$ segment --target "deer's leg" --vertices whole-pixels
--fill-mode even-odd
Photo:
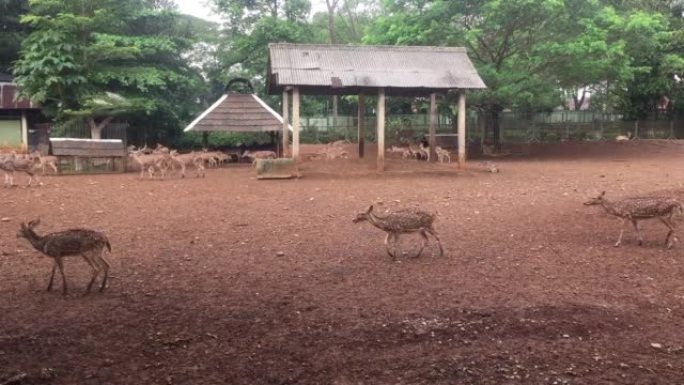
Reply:
[[[52,162],[50,162],[49,165],[52,169],[55,175],[56,173],[57,175],[58,171],[56,164]]]
[[[638,223],[638,221],[634,219],[631,219],[631,221],[635,229],[637,236],[638,244],[640,247],[643,243],[643,240],[641,235]]]
[[[440,252],[440,256],[443,256],[444,254],[443,248],[441,242],[441,241],[437,233],[434,229],[426,229],[427,232],[433,236],[436,240],[437,241]]]
[[[68,290],[67,285],[66,277],[64,272],[63,261],[61,257],[57,257],[56,256],[55,261],[60,271],[62,277],[63,283],[63,295],[66,295]]]
[[[423,240],[422,244],[416,256],[416,258],[420,257],[425,247],[428,243],[429,240],[425,231],[426,230],[421,230],[419,233]]]
[[[53,264],[52,271],[47,289],[47,291],[52,291],[53,281],[57,267],[57,263],[56,260],[57,259],[53,260]]]
[[[103,254],[104,254],[104,248],[99,251],[96,261],[100,266],[101,270],[104,270],[104,275],[99,291],[101,292],[105,289],[108,276],[108,271],[110,267],[110,264]]]
[[[621,227],[618,239],[614,246],[615,247],[620,247],[624,231],[625,224],[626,224],[628,220],[627,218],[623,218],[621,225]]]
[[[675,240],[678,240],[675,235],[674,225],[671,221],[670,218],[659,217],[660,220],[667,226],[669,230],[665,240],[665,244],[668,249],[672,247]]]
[[[85,294],[91,293],[90,292],[91,288],[96,279],[100,272],[100,268],[99,266],[95,261],[95,255],[91,252],[86,253],[82,255],[84,259],[90,266],[93,272],[92,275],[91,279],[87,287]]]
[[[392,259],[395,260],[396,260],[396,258],[394,254],[392,252],[390,246],[390,241],[394,241],[395,237],[396,236],[392,233],[387,233],[387,235],[385,239],[385,244],[387,252]]]

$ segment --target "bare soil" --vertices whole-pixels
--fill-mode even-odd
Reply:
[[[47,384],[684,384],[684,241],[668,251],[664,246],[666,227],[656,221],[642,223],[646,243],[638,247],[633,229],[627,229],[622,247],[614,249],[620,223],[598,207],[582,206],[583,201],[605,189],[608,197],[667,193],[684,199],[684,143],[675,141],[633,141],[524,146],[509,156],[493,159],[502,173],[487,173],[482,159],[473,160],[465,171],[451,166],[388,158],[386,174],[375,174],[372,146],[366,158],[302,163],[303,179],[258,182],[248,164],[208,171],[206,179],[139,180],[135,174],[46,177],[42,187],[0,189],[0,383]],[[39,233],[79,227],[103,230],[113,243],[111,281],[105,292],[82,295],[90,275],[88,265],[77,256],[65,259],[70,294],[61,295],[61,279],[52,292],[45,292],[52,262],[15,235],[21,222],[40,217]],[[398,246],[405,254],[393,263],[384,250],[384,234],[367,223],[352,224],[352,217],[372,204],[381,212],[415,204],[439,212],[436,225],[447,253],[441,258],[433,243],[419,259],[411,257],[420,238],[407,234]]]

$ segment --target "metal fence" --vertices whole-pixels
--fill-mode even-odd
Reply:
[[[73,120],[53,127],[51,134],[52,137],[77,138],[91,138],[90,128],[84,120]],[[126,147],[127,143],[127,130],[129,126],[128,123],[108,123],[102,131],[101,136],[102,139],[121,139]]]
[[[613,139],[617,136],[629,133],[643,139],[671,139],[684,138],[684,117],[673,117],[635,121],[625,121],[621,115],[587,111],[556,111],[551,113],[528,114],[505,112],[500,115],[500,138],[504,143],[555,142],[569,140],[596,140]],[[305,117],[301,119],[302,128],[301,141],[311,143],[325,143],[340,139],[354,141],[358,140],[357,116],[330,117]],[[416,140],[427,134],[429,127],[429,114],[413,114],[411,115],[388,115],[386,122],[386,141],[390,144],[396,144],[412,138]],[[466,127],[468,141],[481,141],[484,134],[485,121],[474,113],[470,113],[467,118]],[[436,130],[438,134],[456,133],[456,126],[452,115],[439,115]],[[376,117],[367,117],[365,121],[366,141],[375,141]],[[491,140],[491,131],[488,136],[485,140]]]

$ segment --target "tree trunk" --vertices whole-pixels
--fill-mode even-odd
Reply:
[[[94,139],[102,139],[102,131],[106,125],[110,123],[113,118],[114,117],[108,117],[98,124],[96,123],[94,118],[90,117],[92,118],[88,118],[88,124],[91,131],[91,138]]]
[[[488,106],[489,123],[492,133],[492,145],[494,146],[494,150],[498,153],[501,149],[501,139],[500,141],[501,134],[500,119],[500,115],[503,110],[503,106],[496,104],[492,104]]]

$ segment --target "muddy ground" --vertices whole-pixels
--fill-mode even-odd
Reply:
[[[306,162],[302,165],[303,179],[258,182],[247,164],[208,171],[206,179],[139,180],[136,174],[46,177],[42,187],[0,189],[0,384],[229,384],[684,384],[684,242],[669,250],[664,247],[665,227],[656,221],[642,223],[645,245],[637,246],[635,233],[628,228],[622,248],[613,247],[620,224],[598,207],[584,207],[581,202],[605,189],[609,198],[656,193],[684,197],[684,142],[671,141],[632,141],[525,146],[510,156],[494,159],[502,173],[487,173],[481,158],[459,172],[455,166],[389,159],[385,175],[375,174],[373,159]],[[77,226],[98,229],[108,234],[113,246],[111,280],[105,292],[82,295],[89,278],[89,266],[79,257],[65,259],[70,292],[63,297],[59,278],[54,291],[45,292],[52,262],[15,235],[21,222],[40,217],[39,234]],[[372,204],[382,212],[416,204],[439,213],[436,225],[447,253],[441,258],[433,243],[421,258],[413,258],[418,238],[408,234],[397,247],[402,256],[394,263],[384,251],[384,233],[367,223],[352,224],[352,217]]]

